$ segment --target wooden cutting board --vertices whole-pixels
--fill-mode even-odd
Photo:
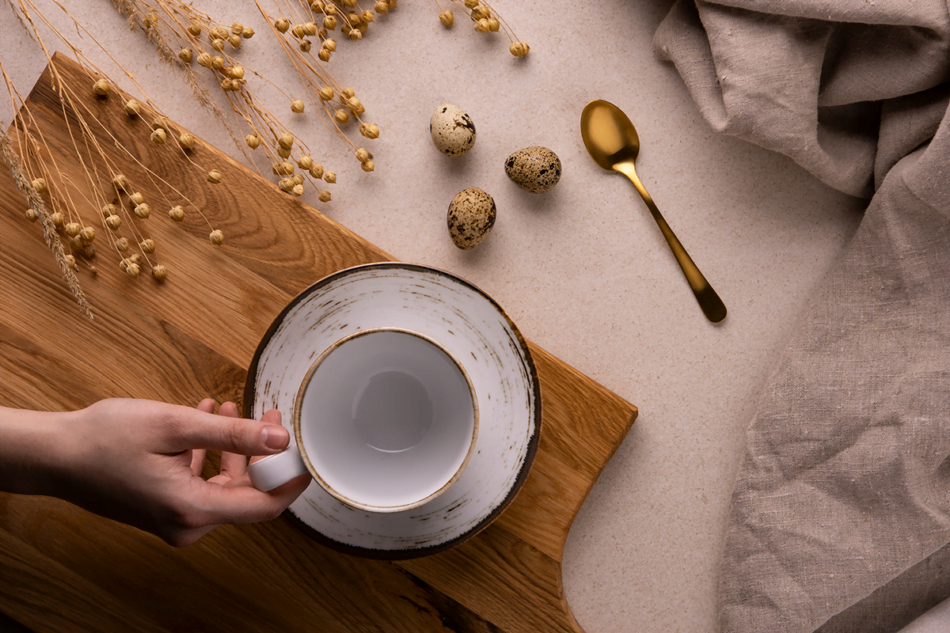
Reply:
[[[188,548],[174,549],[152,536],[51,498],[0,494],[0,610],[37,631],[187,631],[314,630],[345,633],[384,632],[580,631],[562,592],[561,557],[569,528],[588,491],[636,419],[636,408],[536,346],[531,346],[541,385],[544,423],[538,453],[528,480],[511,506],[487,530],[456,548],[430,557],[398,563],[354,558],[320,545],[295,528],[286,517],[262,524],[221,527]],[[180,226],[167,219],[167,209],[155,208],[148,225],[171,272],[164,286],[145,276],[134,282],[118,269],[115,254],[99,254],[97,278],[80,266],[80,279],[95,313],[94,322],[82,316],[63,282],[38,226],[24,219],[25,204],[6,168],[0,174],[0,235],[0,406],[71,411],[107,397],[149,398],[192,406],[208,395],[240,404],[247,368],[261,336],[282,307],[309,284],[344,267],[393,258],[209,145],[197,141],[195,160],[221,170],[226,184],[213,186],[177,152],[149,143],[144,123],[127,118],[117,95],[103,102],[90,96],[91,79],[69,59],[57,55],[53,62],[78,95],[86,95],[110,130],[93,129],[100,143],[148,200],[161,200],[159,189],[109,138],[110,132],[154,172],[195,201],[227,239],[220,249],[210,246],[207,226],[192,215]],[[27,100],[33,117],[41,122],[57,166],[80,189],[84,181],[64,123],[64,111],[47,68]],[[205,473],[217,472],[212,456]]]

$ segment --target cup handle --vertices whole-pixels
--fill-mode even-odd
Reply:
[[[251,482],[257,490],[267,492],[303,474],[308,474],[309,472],[300,455],[296,445],[292,445],[280,453],[268,456],[249,465],[247,471]]]

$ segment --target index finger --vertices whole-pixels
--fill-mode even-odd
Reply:
[[[211,414],[186,407],[175,407],[172,414],[167,421],[166,436],[162,438],[163,452],[171,453],[191,449],[210,449],[246,455],[268,455],[276,453],[286,448],[289,442],[289,432],[278,424]]]

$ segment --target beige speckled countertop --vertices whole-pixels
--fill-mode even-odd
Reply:
[[[527,337],[640,407],[639,420],[602,475],[571,530],[564,561],[565,590],[576,617],[588,633],[715,631],[716,585],[726,513],[744,437],[762,387],[815,290],[856,229],[865,202],[832,191],[785,158],[708,130],[674,69],[653,58],[651,36],[672,2],[664,0],[606,0],[589,4],[498,2],[496,7],[532,49],[526,60],[512,58],[502,35],[477,35],[465,19],[449,31],[440,26],[434,1],[402,0],[397,11],[378,20],[362,43],[342,41],[330,69],[343,85],[352,85],[383,133],[372,145],[377,171],[366,175],[312,112],[304,115],[310,144],[339,175],[332,204],[307,201],[399,259],[445,268],[476,283],[501,303]],[[602,171],[588,158],[577,128],[582,107],[598,97],[623,107],[638,128],[642,146],[637,172],[676,233],[729,308],[727,321],[716,327],[705,320],[663,238],[632,186],[621,176]],[[130,33],[107,0],[70,3],[76,16],[131,70],[171,118],[236,156],[226,133],[193,104],[189,91],[158,60],[139,33]],[[462,252],[451,243],[445,225],[446,207],[456,192],[475,185],[492,194],[499,214],[492,235],[474,251]],[[229,23],[236,18],[259,32],[240,55],[291,94],[297,81],[267,35],[253,2],[194,1],[195,6]],[[530,144],[548,146],[560,156],[565,172],[558,187],[540,197],[520,190],[504,176],[504,158]],[[457,104],[469,112],[479,132],[474,149],[457,160],[440,155],[428,138],[431,111],[444,101]],[[4,5],[0,10],[0,56],[21,91],[28,91],[47,62]],[[87,38],[82,50],[119,80],[112,66]],[[289,110],[273,93],[265,97],[275,112]],[[9,102],[0,109],[3,126],[10,124]],[[48,14],[66,27],[58,8],[49,5]]]

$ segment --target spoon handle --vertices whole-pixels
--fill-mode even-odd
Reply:
[[[614,168],[629,178],[647,205],[682,269],[691,288],[705,316],[712,322],[717,323],[722,321],[726,316],[727,310],[723,302],[692,260],[683,246],[665,220],[654,202],[637,176],[633,162],[617,164]]]

